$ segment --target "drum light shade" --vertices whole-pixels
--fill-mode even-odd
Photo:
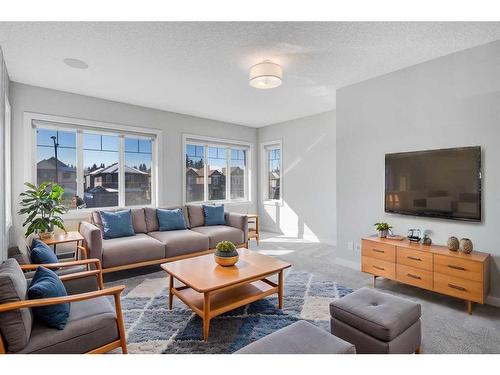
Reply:
[[[250,68],[249,83],[252,87],[260,89],[271,89],[280,86],[282,82],[282,69],[279,65],[269,61],[265,61],[255,65]]]

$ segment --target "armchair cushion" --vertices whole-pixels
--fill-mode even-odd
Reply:
[[[28,345],[18,353],[61,354],[84,353],[105,345],[118,339],[119,337],[115,312],[114,308],[106,297],[99,297],[71,303],[71,309],[67,325],[64,330],[55,330],[35,322]]]
[[[28,299],[35,299],[67,296],[67,293],[63,284],[55,272],[41,266],[37,268],[28,290]],[[35,320],[49,327],[62,330],[66,325],[69,316],[70,306],[69,302],[60,304],[39,307],[35,307],[32,309]]]
[[[7,351],[18,351],[24,348],[27,344],[30,338],[33,321],[31,309],[19,309],[11,311],[0,313],[0,332],[7,345]],[[17,261],[13,259],[8,259],[0,265],[0,304],[10,302],[22,301],[26,299],[27,283],[26,279]]]
[[[205,226],[220,225],[225,225],[224,204],[220,204],[218,205],[203,205],[204,221]]]
[[[56,255],[52,249],[48,245],[41,241],[37,239],[33,239],[31,246],[30,256],[32,264],[45,264],[58,263],[59,261]]]
[[[131,211],[129,208],[128,210],[116,211],[117,212],[100,211],[100,214],[103,226],[103,238],[106,239],[134,236],[135,234],[132,222],[132,216]]]
[[[183,211],[180,209],[166,210],[168,209],[157,209],[156,211],[159,224],[159,230],[162,231],[179,230],[183,230],[187,229]]]

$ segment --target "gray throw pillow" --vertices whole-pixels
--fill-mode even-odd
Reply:
[[[17,352],[23,349],[27,345],[30,338],[33,320],[31,309],[18,309],[0,314],[0,332],[7,346],[7,351],[12,352]],[[25,300],[27,291],[27,281],[17,261],[13,259],[8,259],[0,265],[0,304],[10,302]]]

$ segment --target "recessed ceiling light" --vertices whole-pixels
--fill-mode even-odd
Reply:
[[[260,89],[271,89],[280,86],[282,82],[282,70],[281,66],[270,61],[266,60],[267,61],[262,62],[251,67],[249,77],[249,83],[252,87]]]
[[[86,69],[88,68],[88,64],[85,62],[81,60],[72,58],[66,58],[62,61],[64,61],[64,63],[70,67],[78,69]]]

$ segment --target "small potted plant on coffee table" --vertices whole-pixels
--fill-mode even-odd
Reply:
[[[216,250],[214,254],[215,260],[219,265],[227,267],[232,266],[238,261],[239,257],[236,247],[233,242],[227,241],[220,241],[216,246]]]
[[[374,224],[378,233],[378,237],[381,238],[386,238],[389,233],[389,230],[393,227],[388,224],[389,223],[384,222],[380,222]]]

